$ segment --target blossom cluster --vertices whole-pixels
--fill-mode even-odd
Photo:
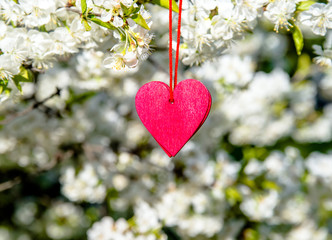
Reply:
[[[14,76],[23,74],[22,70],[27,68],[33,72],[42,72],[53,66],[54,62],[67,60],[81,49],[110,49],[110,56],[105,56],[104,66],[116,69],[131,68],[135,67],[140,59],[145,59],[149,52],[152,36],[148,30],[152,23],[150,14],[144,9],[143,5],[136,4],[133,0],[121,1],[74,1],[56,0],[23,1],[0,0],[0,69],[1,91],[12,88],[15,83],[19,89],[21,79]],[[30,78],[26,77],[25,81],[34,81]],[[86,5],[84,9],[82,2]]]
[[[228,0],[218,0],[200,1],[196,0],[194,1],[186,1],[184,8],[184,23],[182,36],[183,40],[181,47],[182,60],[184,64],[191,65],[196,64],[213,59],[225,53],[228,49],[232,47],[234,41],[243,38],[245,34],[253,31],[258,21],[264,21],[274,26],[274,31],[278,32],[285,29],[292,32],[296,31],[299,26],[305,30],[309,28],[314,34],[323,36],[326,35],[328,29],[332,29],[332,4],[316,3],[312,1],[290,0],[278,0],[274,1],[262,0],[255,1],[251,0],[238,0],[234,1]],[[297,40],[294,39],[296,45]]]
[[[13,89],[15,84],[20,91],[22,81],[33,81],[33,74],[26,75],[26,68],[34,73],[43,71],[53,66],[54,62],[67,60],[71,55],[76,54],[82,49],[97,49],[103,51],[109,50],[109,54],[104,56],[103,67],[119,70],[134,68],[151,53],[151,43],[153,35],[150,29],[152,25],[152,15],[143,6],[144,1],[125,0],[121,1],[89,0],[77,1],[67,0],[23,1],[1,0],[0,5],[0,64],[1,92]],[[262,0],[257,1],[245,0],[234,1],[228,0],[190,1],[184,1],[181,53],[181,57],[184,64],[191,65],[214,59],[227,51],[234,45],[234,41],[241,39],[248,33],[254,30],[260,20],[267,23],[267,27],[272,24],[276,32],[285,29],[293,33],[294,41],[299,54],[303,46],[303,37],[301,30],[310,37],[310,32],[324,37],[332,25],[332,3],[316,3],[312,1],[290,0],[278,0],[274,1]],[[326,42],[324,50],[315,45],[315,53],[319,55],[314,61],[323,66],[331,66],[330,42]],[[166,6],[162,0],[159,4]]]

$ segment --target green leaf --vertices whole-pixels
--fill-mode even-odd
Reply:
[[[230,187],[225,190],[227,200],[234,204],[237,202],[241,202],[242,200],[242,196],[240,192],[234,187]]]
[[[75,104],[81,104],[85,102],[87,100],[96,95],[96,92],[92,91],[90,91],[82,93],[77,94],[71,89],[69,89],[70,98],[66,101],[67,109],[69,109]]]
[[[263,147],[244,147],[242,151],[243,153],[243,158],[247,160],[249,160],[253,158],[255,158],[259,160],[264,160],[268,155],[269,154],[267,149]]]
[[[82,14],[84,15],[87,11],[87,5],[86,0],[81,0],[81,6]]]
[[[93,17],[90,19],[90,20],[95,23],[101,26],[105,27],[109,29],[115,30],[116,28],[113,24],[105,22],[104,22],[101,20],[97,18]]]
[[[134,21],[139,25],[148,30],[150,30],[150,29],[145,20],[140,14],[135,14],[130,18]]]
[[[279,191],[280,189],[279,185],[272,181],[271,181],[266,180],[262,182],[262,187],[265,189],[270,189]]]
[[[258,233],[257,231],[253,229],[247,228],[246,230],[245,228],[243,235],[244,235],[244,239],[247,240],[256,240],[260,239],[259,231]]]
[[[13,83],[14,81],[15,85],[20,92],[22,93],[22,87],[20,81],[19,81],[15,78],[13,78]]]
[[[20,73],[14,76],[13,79],[14,81],[25,82],[33,82],[34,80],[34,76],[32,72],[30,72],[32,71],[27,69],[22,66],[20,68]]]
[[[131,11],[131,14],[135,14],[139,12],[140,10],[140,8],[135,8],[132,4],[131,9],[133,9],[129,11]]]
[[[136,7],[135,8],[133,4],[132,6],[128,8],[128,7],[121,3],[120,3],[122,11],[123,11],[124,16],[130,16],[130,15],[138,13],[140,10],[140,8]]]
[[[90,25],[88,24],[87,20],[83,18],[82,21],[83,24],[86,30],[86,31],[90,31],[92,29]]]
[[[121,7],[122,10],[124,15],[126,16],[130,15],[130,8],[126,7],[124,4],[120,3]]]
[[[16,76],[12,76],[14,77],[12,78],[14,82],[30,82],[28,81],[27,80],[27,79],[20,75],[14,75]]]
[[[303,36],[300,28],[296,25],[295,24],[292,30],[292,33],[293,39],[296,49],[297,54],[300,55],[301,55],[302,50],[304,45],[303,38]]]
[[[5,91],[7,90],[8,83],[8,79],[0,79],[0,94],[1,94]]]
[[[34,77],[33,73],[29,70],[21,66],[20,69],[20,73],[14,76],[13,77],[12,79],[14,83],[20,92],[22,92],[22,88],[21,83],[24,82],[32,82],[34,81]]]
[[[47,26],[43,25],[39,27],[39,31],[43,32],[47,32],[46,27]]]
[[[298,4],[296,10],[299,11],[305,11],[309,9],[312,4],[317,3],[314,1],[308,0],[310,1],[303,1]]]
[[[295,74],[302,76],[306,76],[310,73],[310,69],[311,67],[312,61],[309,55],[305,53],[302,53],[301,56],[298,57],[297,69]]]
[[[256,186],[255,181],[247,177],[242,177],[244,178],[241,178],[240,182],[252,189],[256,188]]]
[[[169,0],[152,0],[152,3],[168,9],[169,9]],[[175,0],[172,0],[173,4],[172,5],[172,10],[177,13],[179,13],[179,9],[177,4]]]

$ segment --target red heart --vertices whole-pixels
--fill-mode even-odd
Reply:
[[[211,96],[207,88],[200,82],[194,79],[186,79],[179,83],[174,90],[174,103],[169,102],[170,98],[169,86],[162,82],[156,81],[150,82],[142,86],[137,93],[135,101],[137,113],[143,124],[163,149],[167,153],[169,157],[175,156],[197,131],[204,122],[208,115],[211,107]]]

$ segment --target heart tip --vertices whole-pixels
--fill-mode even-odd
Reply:
[[[169,157],[171,158],[176,156],[178,152],[174,154],[171,154],[166,152]]]
[[[172,155],[174,154],[169,153],[169,152],[164,150],[165,152],[168,156],[168,157],[173,158],[171,157],[175,157],[176,154]]]

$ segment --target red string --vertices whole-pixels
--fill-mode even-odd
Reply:
[[[177,38],[176,56],[175,64],[175,68],[174,83],[174,88],[176,87],[177,83],[178,72],[179,54],[180,39],[181,33],[181,27],[182,9],[182,0],[179,0],[179,16],[178,21]]]
[[[170,88],[170,102],[173,102],[174,100],[173,95],[173,91],[172,82],[173,84],[172,76],[173,72],[172,55],[172,0],[169,0],[169,64],[170,80],[170,84],[169,82]]]
[[[170,102],[174,102],[173,89],[173,81],[172,77],[173,73],[173,69],[172,56],[173,58],[172,49],[172,7],[173,1],[169,0],[169,62],[170,82]],[[182,0],[179,0],[179,14],[177,30],[177,38],[176,55],[175,64],[174,83],[174,90],[177,84],[178,71],[179,55],[180,38],[181,34],[181,28],[182,8]]]

